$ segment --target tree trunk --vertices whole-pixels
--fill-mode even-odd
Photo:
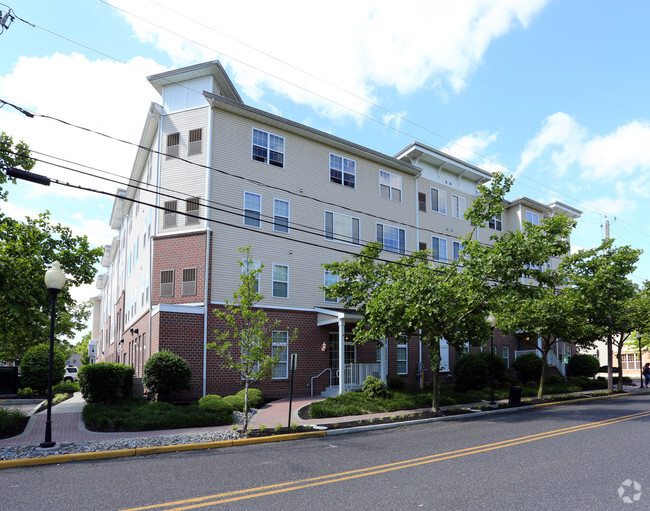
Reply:
[[[547,347],[545,342],[543,342],[544,348],[539,350],[542,354],[542,358],[543,362],[537,398],[542,399],[543,398],[544,384],[546,376],[547,368],[547,362],[548,354],[550,350],[550,347]]]
[[[432,403],[432,411],[436,413],[440,411],[440,363],[441,359],[440,350],[440,342],[437,338],[435,341],[430,342],[430,348],[429,352],[433,374],[433,379],[432,392],[433,396]]]
[[[623,381],[622,366],[621,362],[622,360],[623,338],[621,333],[620,341],[617,346],[618,372],[617,385],[617,389],[620,393],[623,389]]]
[[[244,434],[247,434],[248,428],[248,397],[249,381],[247,378],[245,381],[244,408]]]

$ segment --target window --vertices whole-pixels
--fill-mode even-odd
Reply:
[[[453,259],[457,261],[458,260],[460,256],[460,252],[462,251],[463,247],[461,243],[456,241],[455,240],[452,244],[453,255]]]
[[[182,270],[182,296],[192,296],[196,295],[196,268],[188,268]]]
[[[169,228],[177,226],[177,201],[164,201],[163,228]]]
[[[491,230],[492,229],[499,231],[502,231],[502,215],[500,214],[493,217],[493,218],[488,221],[488,226]]]
[[[377,224],[376,240],[382,244],[384,250],[403,254],[405,253],[405,231],[406,230],[391,226],[382,224]]]
[[[284,149],[285,141],[284,137],[279,136],[256,129],[253,129],[252,154],[252,159],[258,161],[283,168],[284,166]]]
[[[397,374],[408,374],[408,336],[397,336]]]
[[[272,297],[288,298],[289,272],[289,267],[285,265],[278,265],[274,264],[272,274]]]
[[[167,134],[167,145],[166,160],[175,157],[176,159],[179,155],[180,139],[180,134],[178,133]]]
[[[245,192],[244,195],[244,225],[256,227],[261,227],[261,195]]]
[[[338,282],[338,277],[335,273],[326,270],[324,273],[324,287],[327,287],[333,284]],[[330,303],[337,303],[339,299],[335,298],[331,298],[325,297],[323,301]]]
[[[504,361],[507,369],[508,367],[509,369],[509,358],[510,360],[509,347],[507,346],[503,346],[501,350],[501,357]]]
[[[452,217],[460,219],[464,219],[464,215],[466,208],[466,198],[462,197],[452,194],[451,199]]]
[[[540,225],[539,214],[531,212],[532,211],[526,211],[526,221],[527,221],[535,225]]]
[[[355,188],[356,166],[355,161],[333,154],[330,154],[330,181],[348,187]]]
[[[359,236],[360,222],[358,218],[352,217],[346,215],[325,211],[325,239],[332,240],[341,241],[355,244],[359,244],[360,240]]]
[[[288,331],[272,331],[272,357],[279,357],[279,360],[277,364],[273,369],[272,378],[288,378]]]
[[[432,248],[434,262],[435,261],[447,262],[447,240],[443,238],[432,237]]]
[[[431,187],[431,210],[438,213],[447,215],[446,206],[446,191],[442,191]]]
[[[174,270],[161,270],[160,291],[160,297],[173,297],[174,293]]]
[[[380,177],[380,196],[394,200],[401,201],[402,180],[401,176],[381,170],[379,171]]]
[[[186,200],[186,211],[187,215],[185,218],[185,225],[195,225],[199,223],[199,217],[198,219],[200,209],[199,198],[197,197],[193,197]]]
[[[418,205],[419,211],[426,212],[426,194],[422,192],[418,192]]]
[[[198,129],[194,129],[189,131],[189,139],[188,156],[202,153],[202,129],[200,128]]]
[[[621,369],[626,370],[640,369],[641,367],[640,359],[638,354],[621,354]]]
[[[261,264],[259,261],[249,260],[242,260],[241,271],[242,275],[246,275],[250,272],[260,270],[261,268]],[[255,292],[259,292],[260,287],[259,280],[260,273],[258,272],[255,277],[256,277],[256,285]]]
[[[284,200],[278,199],[274,199],[274,217],[273,230],[278,232],[289,233],[289,214],[290,206],[289,202]]]
[[[427,246],[426,242],[419,242],[419,250],[427,250]]]

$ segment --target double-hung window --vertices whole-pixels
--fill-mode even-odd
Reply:
[[[252,159],[258,161],[283,168],[284,166],[285,141],[284,137],[253,128],[252,143]]]
[[[539,214],[531,212],[532,211],[526,211],[526,220],[534,225],[540,225],[540,223]]]
[[[359,244],[360,240],[359,234],[360,226],[360,222],[358,218],[332,212],[325,211],[325,239],[329,240],[346,242],[348,243]]]
[[[274,217],[273,230],[278,232],[289,233],[289,219],[290,203],[287,201],[279,199],[274,199]]]
[[[356,174],[356,165],[355,161],[330,153],[330,181],[348,187],[355,188]]]
[[[383,245],[383,249],[387,251],[403,254],[405,253],[405,230],[403,229],[388,225],[378,223],[376,227],[376,240]]]
[[[277,379],[284,379],[288,378],[288,331],[272,331],[272,356],[278,358],[278,362],[273,369],[272,378]]]
[[[261,265],[260,261],[251,260],[247,260],[243,259],[241,267],[241,275],[247,275],[254,271],[258,271],[255,275],[255,280],[254,285],[255,287],[253,291],[259,294],[260,288],[260,284],[259,280],[260,276],[259,270],[261,269]]]
[[[453,255],[453,259],[457,261],[460,257],[460,252],[462,251],[463,247],[461,243],[457,241],[453,241],[452,244]]]
[[[439,190],[435,188],[431,188],[431,210],[438,213],[447,215],[446,203],[447,205],[446,195],[446,191]]]
[[[426,193],[420,192],[418,192],[418,207],[419,211],[424,212],[426,212]]]
[[[403,335],[397,336],[397,374],[408,374],[408,337]]]
[[[261,195],[248,192],[244,192],[244,225],[255,227],[261,227]]]
[[[324,277],[323,284],[325,288],[333,284],[338,282],[338,276],[333,272],[325,270],[324,273]],[[329,298],[325,295],[324,301],[328,303],[337,303],[339,299],[335,298]]]
[[[436,237],[432,237],[432,249],[433,257],[434,261],[447,262],[447,240],[443,238]]]
[[[402,185],[402,180],[401,176],[381,170],[379,171],[380,183],[380,196],[397,201],[401,201]]]
[[[502,231],[502,216],[503,215],[499,214],[492,217],[493,218],[488,221],[488,227],[497,231]]]
[[[273,264],[272,277],[272,297],[288,298],[289,294],[289,267],[285,265],[281,265]]]
[[[464,215],[466,208],[466,198],[451,194],[451,198],[452,204],[451,203],[452,211],[452,217],[460,219],[464,219]]]

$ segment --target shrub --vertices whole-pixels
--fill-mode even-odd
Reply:
[[[223,398],[225,402],[226,402],[231,406],[233,410],[243,412],[244,408],[244,396],[236,395],[230,395]]]
[[[79,371],[79,384],[83,397],[88,403],[109,402],[130,398],[132,394],[133,379],[134,371],[132,367],[122,364],[106,362],[99,363],[82,366]]]
[[[21,383],[22,387],[29,387],[40,393],[45,393],[48,387],[49,357],[49,344],[39,344],[28,349],[23,358],[20,365]],[[53,355],[53,363],[52,384],[54,385],[62,380],[65,372],[65,356],[59,349],[55,348]]]
[[[593,378],[599,370],[600,364],[597,358],[591,355],[585,354],[577,354],[569,358],[567,366],[567,374],[570,376],[582,376],[590,378]]]
[[[373,376],[368,376],[363,383],[362,390],[365,395],[371,398],[382,398],[388,395],[387,389],[385,385],[382,380]]]
[[[29,387],[24,387],[26,388],[18,389],[17,393],[19,397],[28,398],[35,397],[37,394],[37,392]]]
[[[258,389],[252,388],[248,388],[248,405],[249,409],[253,408],[260,409],[264,404],[264,399],[262,391]],[[235,395],[241,397],[243,403],[245,395],[245,388]],[[242,405],[242,412],[243,410],[243,404]]]
[[[548,376],[545,383],[549,385],[554,385],[558,386],[565,385],[565,382],[566,383],[564,379],[561,375],[553,373]]]
[[[543,359],[534,353],[529,353],[520,356],[515,359],[512,365],[513,369],[515,370],[520,381],[530,382],[531,381],[535,381],[537,385],[540,380],[543,366]]]
[[[149,358],[145,364],[143,378],[143,384],[150,391],[158,395],[158,399],[164,401],[169,400],[174,392],[181,390],[190,390],[191,372],[189,364],[185,359],[167,350],[157,352]]]
[[[224,399],[217,395],[206,395],[199,400],[198,405],[200,410],[213,414],[218,416],[218,421],[223,424],[227,424],[232,423],[234,419],[233,414],[233,407]]]
[[[593,383],[592,380],[584,376],[568,376],[567,380],[568,386],[577,386],[582,389],[590,387]]]
[[[391,376],[388,380],[388,388],[392,390],[400,390],[405,389],[406,385],[406,384],[403,378],[399,376]]]
[[[80,391],[80,385],[76,382],[71,382],[62,382],[58,384],[53,387],[53,394],[72,394]]]
[[[477,354],[481,359],[485,361],[488,367],[488,377],[491,362],[493,362],[493,374],[495,381],[500,382],[505,381],[505,375],[507,368],[504,359],[496,354],[492,357],[489,351],[484,351]]]
[[[454,379],[457,389],[461,391],[467,390],[473,388],[480,388],[486,385],[487,380],[489,373],[489,365],[482,357],[477,354],[465,354],[456,361],[454,368]]]

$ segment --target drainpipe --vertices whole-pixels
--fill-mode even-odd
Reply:
[[[339,325],[339,359],[338,363],[339,377],[339,388],[338,395],[342,395],[344,393],[345,377],[345,369],[344,365],[345,359],[345,322],[339,317],[338,327]]]
[[[205,396],[207,391],[207,353],[208,331],[209,295],[209,289],[210,245],[211,231],[208,221],[206,221],[206,250],[204,284],[204,326],[202,378],[202,395]],[[209,106],[209,115],[208,136],[206,161],[206,192],[207,202],[209,205],[211,198],[211,182],[212,174],[211,169],[212,145],[213,109]],[[207,213],[205,216],[210,217]]]

